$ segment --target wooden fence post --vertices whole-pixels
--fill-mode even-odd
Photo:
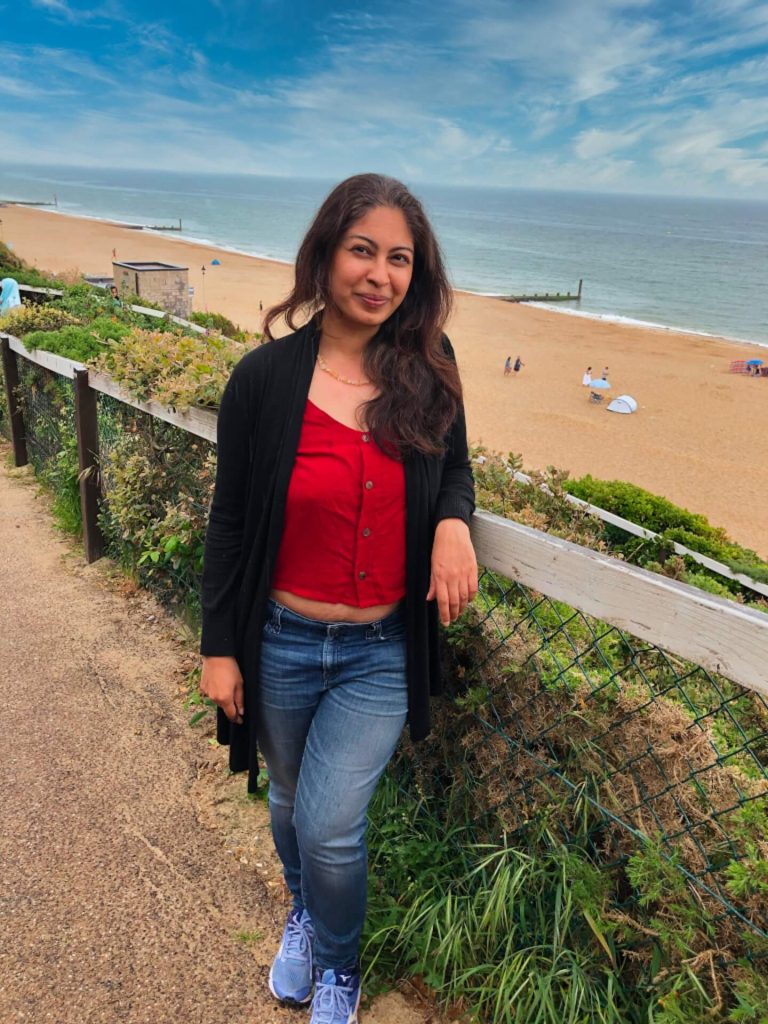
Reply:
[[[8,337],[3,336],[0,340],[0,348],[2,352],[2,363],[5,385],[7,405],[9,416],[15,465],[19,467],[27,465],[28,461],[24,421],[22,411],[18,401],[18,393],[19,379],[17,357],[16,353],[10,348]]]
[[[100,491],[98,467],[99,446],[96,392],[89,387],[87,369],[74,370],[75,413],[79,464],[79,484],[84,546],[86,559],[89,564],[103,555],[104,541],[98,522]]]

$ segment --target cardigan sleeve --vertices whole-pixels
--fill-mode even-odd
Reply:
[[[456,416],[446,439],[446,448],[441,483],[436,508],[435,523],[447,518],[459,518],[469,525],[475,508],[475,495],[474,478],[469,457],[466,430],[466,424],[463,403],[460,403]],[[456,361],[453,349],[448,339],[443,337],[443,349],[450,359]]]
[[[474,479],[468,454],[464,409],[461,405],[447,438],[447,447],[436,508],[435,523],[447,518],[459,518],[469,525],[475,508],[475,496]]]
[[[250,432],[247,399],[247,382],[237,366],[229,379],[223,394],[217,421],[217,466],[214,490],[206,534],[201,593],[202,619],[201,654],[208,656],[235,656],[236,601],[240,582],[241,557],[250,467]]]

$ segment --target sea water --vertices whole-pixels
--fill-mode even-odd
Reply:
[[[413,189],[423,200],[440,239],[454,286],[485,294],[573,293],[584,279],[582,303],[556,307],[598,317],[610,317],[768,344],[768,202],[413,184]],[[0,199],[51,201],[55,193],[59,211],[146,225],[168,225],[183,220],[182,237],[289,262],[318,205],[333,183],[243,175],[191,174],[144,170],[122,170],[5,166],[0,167]]]

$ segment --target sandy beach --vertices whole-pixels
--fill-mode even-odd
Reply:
[[[561,467],[579,475],[631,481],[705,516],[739,541],[768,558],[768,379],[728,374],[731,359],[768,357],[764,348],[693,335],[593,320],[459,292],[449,332],[456,350],[463,379],[470,439],[497,451],[522,453],[526,468]],[[44,271],[110,275],[113,248],[121,260],[156,259],[188,266],[195,308],[220,311],[245,328],[260,328],[259,302],[266,308],[286,294],[292,277],[289,266],[157,234],[31,208],[2,208],[2,238],[22,258]],[[612,396],[629,393],[639,402],[637,415],[616,416],[590,401],[580,379],[589,364],[597,377],[608,365]],[[524,365],[519,375],[503,376],[506,356],[521,356]],[[214,256],[222,265],[210,266]]]

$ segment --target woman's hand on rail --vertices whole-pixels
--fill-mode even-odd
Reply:
[[[432,551],[430,584],[427,600],[437,599],[440,622],[446,626],[460,616],[478,591],[478,574],[477,563],[468,526],[460,519],[447,518],[440,521],[436,528]]]
[[[201,692],[215,702],[224,712],[229,720],[237,724],[242,724],[244,712],[244,691],[243,678],[236,659],[232,657],[207,656],[203,658],[203,664],[200,685]]]

